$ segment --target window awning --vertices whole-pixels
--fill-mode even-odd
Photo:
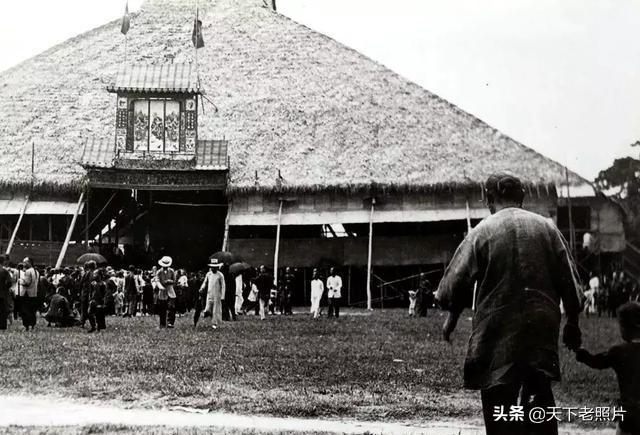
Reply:
[[[26,209],[25,214],[30,215],[74,215],[77,208],[77,202],[51,201],[29,201]],[[25,201],[23,198],[13,198],[0,200],[0,215],[20,215]],[[80,214],[84,207],[84,203],[81,207]]]
[[[349,211],[298,212],[282,213],[281,225],[308,225],[362,223],[368,223],[370,218],[370,210],[354,210]],[[434,209],[430,210],[414,210],[410,211],[400,210],[393,210],[375,211],[373,217],[374,223],[413,222],[447,221],[454,220],[466,220],[468,212],[464,209]],[[277,225],[278,219],[278,212],[265,212],[251,213],[235,212],[231,209],[228,223],[233,226],[270,226]],[[488,209],[472,208],[469,212],[471,219],[483,219],[490,214]]]

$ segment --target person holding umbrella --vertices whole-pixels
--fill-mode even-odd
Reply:
[[[161,268],[157,271],[156,275],[158,313],[160,318],[160,328],[173,328],[175,320],[175,306],[176,294],[173,287],[176,279],[176,272],[170,267],[172,264],[172,257],[165,256],[160,259],[158,263]]]
[[[209,270],[199,290],[200,294],[204,296],[206,291],[206,301],[204,317],[212,317],[212,326],[215,330],[222,320],[222,303],[225,297],[226,288],[225,283],[225,277],[219,269],[224,265],[213,257],[209,264]],[[200,311],[196,309],[194,316],[194,328],[196,327]]]

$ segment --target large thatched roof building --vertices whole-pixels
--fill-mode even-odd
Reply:
[[[486,214],[481,203],[482,183],[491,172],[508,170],[520,175],[530,188],[529,207],[552,216],[557,204],[556,186],[565,182],[565,167],[504,135],[482,121],[357,52],[272,10],[261,0],[199,0],[205,47],[198,50],[197,67],[206,98],[199,100],[198,137],[224,141],[228,156],[227,182],[216,201],[230,201],[225,241],[253,261],[273,261],[275,226],[283,225],[282,239],[293,238],[281,247],[282,263],[307,267],[323,259],[353,265],[365,264],[367,223],[375,223],[386,238],[378,241],[392,252],[387,259],[374,255],[374,265],[443,263],[459,238],[445,236],[442,229],[465,232],[467,218],[480,219]],[[82,160],[87,142],[115,143],[116,96],[107,92],[123,65],[197,64],[191,38],[195,5],[194,0],[149,0],[132,16],[125,63],[125,45],[119,22],[112,22],[63,43],[0,74],[0,184],[13,197],[30,189],[33,195],[60,196],[75,201],[80,191],[91,185],[90,169]],[[300,240],[335,232],[330,224],[343,224],[347,238],[338,238],[300,256]],[[112,194],[92,193],[98,204],[87,212],[90,221]],[[393,241],[414,239],[417,231],[422,238],[417,252]],[[578,175],[568,173],[571,184],[585,183]],[[133,185],[121,188],[145,190],[151,186]],[[376,199],[375,214],[371,212],[372,197]],[[80,240],[82,231],[76,229],[75,238]],[[35,149],[32,172],[31,149]]]

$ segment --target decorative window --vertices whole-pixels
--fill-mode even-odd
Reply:
[[[160,99],[155,99],[151,100],[135,100],[133,106],[133,142],[135,151],[166,152],[178,152],[180,149],[181,122],[180,105],[179,101]]]

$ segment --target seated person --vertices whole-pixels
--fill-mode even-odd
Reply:
[[[77,324],[77,320],[74,316],[67,298],[66,297],[66,290],[62,287],[58,287],[57,291],[51,298],[48,311],[45,315],[45,318],[50,325],[53,324],[59,327],[69,327]]]

